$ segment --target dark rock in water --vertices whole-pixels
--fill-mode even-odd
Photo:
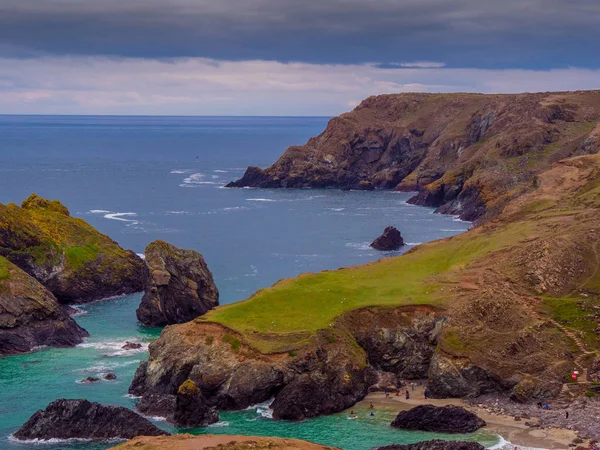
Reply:
[[[35,279],[0,255],[0,355],[8,355],[29,352],[38,346],[45,345],[55,347],[69,347],[79,344],[89,334],[76,323],[74,319],[69,316],[69,309],[59,304],[54,295]]]
[[[80,382],[83,383],[94,383],[100,381],[100,379],[96,377],[91,377],[91,376],[81,380]]]
[[[392,427],[411,430],[447,433],[471,433],[487,424],[481,419],[473,413],[459,406],[450,406],[438,407],[431,405],[421,405],[406,411],[400,412],[391,424]]]
[[[106,380],[116,380],[117,378],[117,376],[113,373],[109,373],[105,375],[102,377]]]
[[[112,439],[116,438],[131,439],[137,436],[154,436],[167,435],[170,434],[158,428],[146,419],[126,408],[114,406],[107,406],[81,399],[75,400],[59,399],[49,404],[45,410],[38,410],[14,435],[15,439],[22,440],[38,439],[42,440],[57,439],[70,439],[74,438],[98,440]]]
[[[153,241],[145,250],[145,259],[148,269],[145,285],[145,293],[136,314],[139,321],[148,326],[164,326],[169,324],[184,323],[192,320],[218,305],[219,294],[212,275],[201,254],[192,250],[182,250],[163,241]]]
[[[412,444],[397,445],[393,445],[378,447],[376,447],[372,450],[483,450],[486,448],[477,442],[450,441],[436,440],[431,440],[429,441],[425,441]]]
[[[135,343],[127,341],[126,342],[121,348],[125,350],[140,349],[142,346],[143,345],[139,343]]]
[[[199,388],[193,381],[188,379],[180,385],[176,397],[175,411],[173,416],[174,422],[178,425],[185,427],[193,428],[218,422],[219,419],[218,412],[214,407],[209,407]]]
[[[387,251],[397,250],[404,245],[404,241],[400,233],[396,228],[392,226],[385,227],[385,229],[383,234],[373,241],[370,245],[373,248],[378,250]]]
[[[273,185],[270,187],[278,187],[277,183],[271,182],[268,175],[264,171],[258,167],[249,166],[243,176],[240,180],[230,182],[224,187],[236,187],[257,186],[268,187],[265,183]]]

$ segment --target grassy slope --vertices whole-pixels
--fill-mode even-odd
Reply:
[[[514,286],[510,290],[511,301],[521,301],[520,292],[532,299],[541,297],[523,277],[532,262],[519,252],[533,240],[541,242],[552,241],[558,235],[574,243],[581,239],[580,234],[593,226],[595,214],[600,203],[600,177],[587,173],[592,178],[584,187],[576,186],[578,194],[573,196],[562,180],[555,181],[556,173],[543,183],[550,185],[546,190],[530,188],[531,193],[523,196],[510,212],[495,221],[455,237],[422,245],[402,257],[388,258],[371,264],[315,274],[306,274],[294,279],[283,280],[272,287],[259,291],[246,301],[216,308],[201,319],[222,324],[243,334],[249,342],[263,352],[271,352],[306,340],[307,334],[330,326],[336,317],[347,311],[371,305],[397,305],[424,304],[452,308],[459,302],[470,298],[468,293],[460,292],[465,285],[470,289],[471,280],[493,268],[494,277],[490,278],[500,288],[508,279]],[[586,319],[587,312],[581,308],[581,289],[588,290],[594,303],[600,291],[600,272],[597,261],[590,261],[577,270],[586,271],[588,278],[578,284],[579,290],[570,288],[563,292],[549,290],[543,296],[544,301],[535,307],[541,315],[548,314],[572,328],[586,333],[586,343],[595,346],[599,345],[598,337],[592,333],[595,324]],[[456,349],[463,349],[465,337],[448,330],[446,346]],[[600,166],[600,157],[586,157],[584,166]],[[487,290],[484,282],[472,289]]]

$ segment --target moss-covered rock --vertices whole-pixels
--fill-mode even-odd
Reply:
[[[218,305],[219,294],[211,273],[201,254],[192,250],[184,250],[162,241],[154,241],[145,248],[146,263],[148,268],[145,285],[145,292],[140,305],[136,313],[139,321],[148,326],[164,326],[168,324],[184,323],[204,314],[209,310]]]
[[[15,354],[31,351],[34,347],[42,345],[61,347],[73,346],[81,342],[83,337],[88,335],[68,314],[64,306],[60,305],[54,296],[35,279],[4,258],[0,256],[0,354]]]
[[[62,303],[83,302],[106,297],[134,292],[142,290],[143,284],[144,263],[135,253],[123,249],[114,241],[107,236],[99,232],[83,220],[71,217],[68,209],[57,200],[50,201],[33,194],[20,207],[12,203],[6,205],[0,204],[0,254],[34,277],[50,290]]]

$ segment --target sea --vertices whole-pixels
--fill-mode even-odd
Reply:
[[[0,203],[20,203],[33,192],[50,199],[60,199],[75,217],[80,217],[125,247],[143,255],[146,245],[157,238],[203,254],[219,288],[221,305],[237,302],[285,277],[355,265],[400,254],[418,244],[462,233],[471,225],[454,217],[435,214],[433,209],[406,204],[412,193],[304,189],[298,190],[240,189],[223,188],[227,182],[240,178],[249,164],[265,167],[275,162],[288,146],[302,144],[325,129],[327,117],[0,116]],[[57,398],[77,398],[133,408],[137,400],[126,393],[139,362],[147,358],[147,347],[161,332],[138,325],[135,315],[141,293],[97,301],[78,307],[77,322],[92,334],[83,344],[67,349],[40,348],[29,354],[0,358],[0,449],[106,449],[116,443],[75,441],[17,442],[11,436],[31,415]],[[221,413],[219,423],[196,430],[177,430],[160,418],[151,418],[158,426],[172,432],[262,435],[299,438],[349,450],[366,450],[379,445],[409,443],[436,437],[454,439],[458,437],[391,429],[392,411],[377,411],[374,418],[359,408],[359,419],[350,421],[344,413],[294,423],[272,420],[267,403],[241,411]],[[368,244],[389,225],[397,226],[408,244],[399,251],[383,253],[371,249]],[[484,431],[459,438],[479,441],[488,447],[503,445],[501,438]],[[86,384],[79,382],[84,378],[114,371],[118,380]],[[127,341],[142,343],[142,349],[125,351],[121,347]]]

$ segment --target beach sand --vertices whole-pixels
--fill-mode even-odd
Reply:
[[[572,441],[578,437],[573,430],[553,428],[534,428],[527,426],[523,422],[538,422],[535,418],[516,421],[513,416],[493,414],[485,409],[472,406],[461,399],[425,399],[423,394],[424,390],[422,386],[417,386],[414,391],[410,391],[411,397],[408,401],[404,396],[395,396],[395,392],[390,392],[390,396],[386,398],[383,392],[370,393],[364,400],[357,404],[355,408],[369,408],[369,404],[373,403],[375,409],[384,409],[395,413],[412,408],[419,405],[428,404],[437,406],[454,405],[461,406],[473,412],[486,421],[487,425],[484,429],[501,436],[507,441],[517,446],[530,447],[544,449],[567,449]]]

